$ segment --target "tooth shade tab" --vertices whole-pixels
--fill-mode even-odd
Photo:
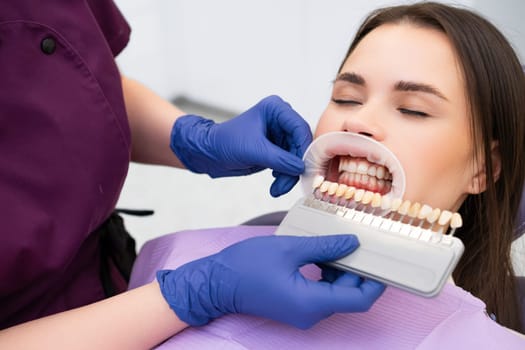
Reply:
[[[348,188],[348,186],[344,184],[339,184],[339,185],[335,194],[338,197],[342,197],[345,193]]]
[[[381,206],[382,196],[378,193],[373,193],[373,197],[372,199],[371,206],[374,208],[376,208]]]
[[[420,210],[421,206],[421,204],[417,202],[415,202],[410,207],[408,211],[408,216],[413,218],[417,217],[418,214]]]
[[[443,226],[448,225],[448,224],[452,217],[452,212],[451,212],[447,210],[443,210],[439,218],[438,223],[439,225]]]
[[[462,219],[460,214],[456,212],[456,213],[453,214],[450,221],[450,226],[453,230],[454,229],[461,227],[463,223],[462,224]]]
[[[392,205],[392,200],[387,196],[382,196],[381,199],[381,209],[384,210],[390,210]]]
[[[356,189],[355,187],[349,186],[345,192],[344,194],[344,198],[348,200],[352,198],[355,195]]]
[[[370,204],[373,198],[374,193],[370,191],[365,191],[365,192],[361,201],[362,203],[363,204],[368,205],[366,204]]]
[[[330,186],[331,182],[327,181],[325,181],[321,184],[320,188],[320,192],[323,193],[327,192]]]
[[[419,211],[417,218],[422,220],[427,218],[428,215],[432,212],[432,208],[429,206],[425,204],[424,204]]]
[[[407,214],[409,209],[411,205],[411,204],[410,200],[405,200],[401,205],[397,211],[398,211],[398,213],[402,215],[406,215]]]
[[[331,195],[335,194],[338,188],[338,184],[334,182],[335,183],[331,183],[329,187],[327,192],[328,192],[329,195]]]
[[[402,203],[402,199],[400,198],[396,198],[394,199],[393,199],[391,207],[392,211],[398,211],[398,210]]]
[[[457,213],[453,213],[451,218],[450,221],[450,228],[451,228],[449,233],[452,237],[455,233],[456,229],[462,226],[462,219],[460,214],[456,212]]]
[[[435,208],[427,217],[427,221],[432,224],[440,217],[441,211],[439,208]]]
[[[361,189],[357,189],[354,195],[354,199],[356,202],[360,202],[362,199],[365,193],[365,190]]]
[[[316,175],[313,180],[312,187],[314,189],[315,189],[319,188],[324,181],[325,180],[324,176],[320,175]]]

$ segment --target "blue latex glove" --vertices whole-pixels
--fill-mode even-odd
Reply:
[[[210,120],[194,115],[187,115],[178,118],[172,129],[170,147],[182,163],[190,170],[197,173],[205,173],[213,177],[235,176],[251,174],[269,168],[274,170],[273,174],[276,178],[270,189],[271,196],[277,197],[289,191],[295,184],[304,170],[304,164],[301,158],[312,139],[311,131],[308,124],[292,109],[290,105],[277,96],[269,96],[241,115],[225,122],[217,124]]]
[[[371,280],[364,280],[354,274],[342,273],[330,282],[307,280],[298,270],[304,264],[331,261],[347,255],[356,249],[359,244],[355,235],[333,235],[316,237],[270,236],[252,238],[235,244],[214,255],[191,262],[174,270],[162,270],[156,274],[163,295],[170,306],[181,320],[192,326],[204,325],[213,319],[229,313],[238,313],[254,315],[286,323],[304,329],[335,313],[344,312],[362,312],[367,310],[383,292],[384,284]]]

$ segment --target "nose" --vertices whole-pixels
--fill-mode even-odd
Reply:
[[[381,120],[381,112],[372,106],[368,106],[364,105],[358,110],[346,116],[343,123],[343,131],[356,133],[365,136],[370,137],[378,141],[384,140],[384,129]]]

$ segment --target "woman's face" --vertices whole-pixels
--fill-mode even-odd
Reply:
[[[439,31],[405,23],[383,25],[370,32],[359,44],[345,62],[333,86],[332,98],[321,117],[314,136],[333,131],[348,131],[368,136],[385,145],[396,155],[405,170],[406,178],[406,189],[404,198],[434,207],[456,211],[469,193],[476,192],[474,159],[469,112],[465,92],[464,79],[453,49],[447,37]],[[368,189],[365,183],[362,188]]]

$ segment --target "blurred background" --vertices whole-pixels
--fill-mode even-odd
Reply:
[[[381,6],[408,3],[408,1],[290,0],[221,0],[115,0],[132,27],[131,42],[117,60],[122,73],[138,80],[162,96],[172,101],[185,111],[223,121],[249,108],[267,95],[276,94],[289,102],[310,124],[313,129],[329,98],[333,79],[358,25],[371,10]],[[211,180],[208,176],[192,174],[184,170],[132,164],[118,207],[155,210],[155,215],[148,217],[125,217],[127,229],[136,237],[139,248],[147,240],[160,235],[181,230],[236,225],[262,214],[290,208],[302,194],[299,186],[285,196],[276,199],[269,196],[269,187],[273,179],[269,170],[247,177]],[[525,55],[525,24],[522,20],[525,9],[525,2],[518,0],[468,0],[443,2],[469,7],[479,12],[496,24],[512,43],[522,59]]]

